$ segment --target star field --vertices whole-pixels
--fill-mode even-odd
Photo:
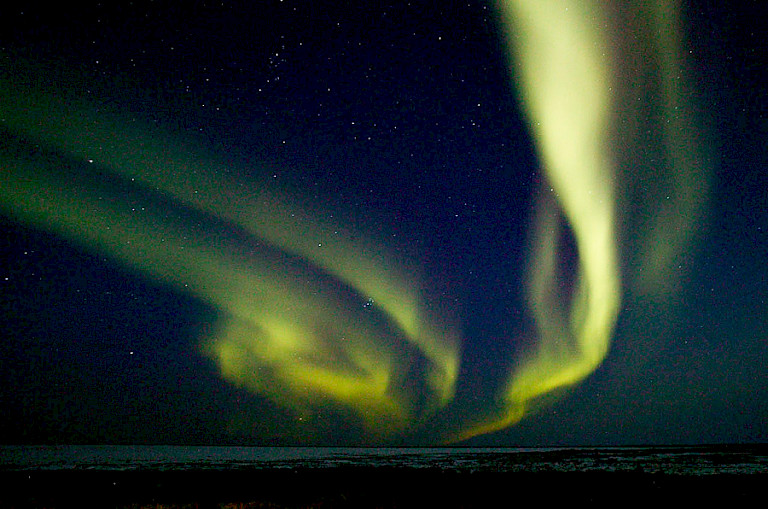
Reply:
[[[561,117],[539,117],[532,94],[547,88],[545,82],[526,90],[526,58],[508,49],[526,36],[493,2],[349,4],[286,2],[81,2],[53,7],[39,2],[13,2],[0,8],[0,157],[3,171],[0,205],[0,330],[4,368],[0,377],[0,436],[5,442],[341,444],[432,443],[474,436],[469,444],[533,445],[765,441],[768,410],[764,372],[768,362],[768,274],[763,266],[768,250],[764,55],[754,12],[757,2],[728,10],[711,1],[681,6],[678,48],[664,52],[647,16],[633,6],[599,13],[625,34],[605,42],[606,66],[609,128],[599,134],[613,167],[572,181],[558,180],[549,164],[575,139],[592,141],[581,128],[547,146],[548,129],[565,125]],[[548,368],[529,360],[533,351],[560,352],[547,367],[564,361],[580,326],[578,296],[603,291],[583,282],[613,261],[584,261],[605,247],[587,247],[598,228],[565,204],[583,182],[592,182],[583,195],[616,211],[609,242],[616,253],[617,303],[605,354],[577,380],[519,401],[527,366],[541,378]],[[560,80],[567,106],[586,102],[587,90],[572,76]],[[533,274],[554,255],[550,285],[536,294]],[[542,16],[572,22],[577,4]],[[548,343],[541,338],[560,329],[568,331]],[[596,108],[574,108],[584,119]],[[599,83],[597,71],[582,76]]]

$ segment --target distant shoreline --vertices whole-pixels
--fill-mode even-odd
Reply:
[[[354,447],[240,447],[216,446],[0,446],[0,472],[49,470],[54,471],[82,470],[123,471],[192,471],[281,470],[369,467],[412,468],[436,468],[444,471],[529,473],[542,472],[635,472],[700,475],[727,474],[747,474],[768,472],[768,445],[592,447],[503,448],[495,447],[388,447],[376,448]]]

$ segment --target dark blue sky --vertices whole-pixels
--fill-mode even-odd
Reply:
[[[0,10],[0,72],[4,82],[32,83],[57,97],[89,100],[124,119],[137,119],[185,141],[194,153],[214,154],[222,165],[210,175],[249,188],[268,186],[307,204],[306,212],[356,235],[377,240],[420,273],[419,291],[460,330],[461,358],[455,397],[446,409],[393,437],[395,444],[442,440],[448,431],[494,412],[500,387],[534,326],[526,291],[533,213],[546,184],[514,85],[516,65],[508,65],[500,19],[492,4],[474,1],[439,6],[420,1],[385,4],[284,2],[80,2],[52,7],[36,2],[6,2]],[[509,429],[473,439],[471,443],[509,445],[753,442],[768,440],[768,303],[768,189],[765,55],[754,1],[727,11],[715,2],[689,2],[683,8],[697,138],[706,153],[711,190],[689,244],[665,273],[675,275],[656,294],[644,293],[633,283],[644,214],[655,215],[653,191],[665,177],[649,172],[642,192],[619,181],[622,230],[619,234],[623,298],[609,355],[594,373]],[[372,437],[342,410],[304,412],[226,381],[198,346],[215,329],[220,310],[103,252],[20,220],[5,205],[0,216],[0,363],[0,442],[215,443],[370,443]],[[3,163],[31,152],[51,175],[71,173],[70,187],[97,187],[128,207],[161,207],[172,199],[150,188],[137,189],[128,179],[89,169],[51,141],[20,132],[0,112]],[[219,237],[222,243],[262,254],[264,243],[197,210],[168,207],[173,224]],[[643,109],[643,133],[622,148],[649,166],[658,127],[650,110]],[[578,254],[566,230],[560,264],[564,286],[572,285]],[[640,181],[639,170],[625,168],[618,178]],[[14,89],[21,99],[34,90]],[[222,188],[221,196],[240,196]]]

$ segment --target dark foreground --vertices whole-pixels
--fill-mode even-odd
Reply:
[[[688,476],[661,474],[592,472],[536,473],[452,472],[426,469],[354,468],[339,467],[331,469],[202,471],[86,471],[76,470],[32,472],[28,471],[0,472],[0,508],[59,508],[63,507],[122,508],[200,508],[369,507],[511,507],[533,503],[549,506],[559,502],[588,502],[605,506],[627,503],[706,503],[711,506],[722,502],[736,508],[758,501],[768,481],[768,474]]]

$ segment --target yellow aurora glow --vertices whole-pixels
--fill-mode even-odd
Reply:
[[[423,376],[428,386],[431,412],[445,405],[452,397],[458,366],[456,333],[427,321],[416,288],[404,282],[418,280],[414,273],[381,270],[380,266],[397,267],[382,251],[357,239],[352,246],[347,236],[327,234],[343,228],[333,225],[320,225],[284,196],[279,198],[265,190],[245,189],[215,171],[216,165],[198,152],[193,155],[179,151],[179,141],[165,138],[147,125],[138,130],[83,105],[75,108],[44,95],[14,97],[10,84],[2,87],[5,104],[15,102],[16,108],[3,111],[8,126],[64,155],[72,164],[93,166],[112,175],[128,186],[172,203],[179,211],[199,211],[213,224],[205,226],[174,221],[162,210],[148,208],[139,213],[129,207],[129,198],[84,176],[84,186],[57,174],[58,168],[42,154],[4,154],[3,167],[10,170],[5,176],[0,204],[12,217],[54,231],[89,248],[95,248],[139,270],[170,283],[210,304],[223,315],[214,336],[206,341],[203,350],[217,361],[224,378],[298,410],[333,403],[353,409],[374,432],[388,434],[413,421],[413,411],[402,388],[405,370],[416,356],[425,358]],[[225,244],[212,230],[223,225],[241,229],[250,237],[246,246]]]
[[[530,277],[530,299],[538,331],[536,343],[518,364],[502,396],[504,409],[498,417],[463,432],[460,439],[499,430],[521,420],[534,400],[554,391],[577,383],[593,372],[607,353],[620,302],[620,285],[614,211],[613,168],[608,156],[608,129],[610,92],[607,40],[602,32],[604,24],[597,2],[583,1],[574,2],[509,0],[500,3],[514,60],[517,64],[522,98],[550,188],[556,199],[543,199],[538,214]],[[570,226],[577,246],[579,263],[575,289],[571,297],[558,290],[558,246],[562,235],[559,224],[561,214]]]
[[[618,204],[616,184],[620,177],[631,182],[644,172],[635,167],[620,175],[614,155],[628,159],[618,147],[633,146],[635,133],[622,133],[617,125],[637,122],[642,113],[623,103],[629,94],[619,88],[635,88],[646,79],[624,68],[624,54],[613,54],[616,38],[626,38],[625,27],[615,28],[618,12],[598,1],[582,0],[501,0],[499,5],[522,100],[548,181],[537,214],[530,268],[530,301],[538,332],[535,342],[519,361],[500,397],[500,411],[458,434],[458,440],[503,429],[519,421],[538,406],[540,400],[578,383],[595,371],[607,354],[620,306],[622,285],[619,264]],[[655,127],[662,132],[665,166],[647,168],[647,181],[671,180],[672,184],[666,191],[666,210],[650,210],[651,224],[631,228],[639,249],[639,269],[632,274],[634,288],[649,295],[660,294],[677,280],[669,273],[674,257],[686,247],[706,196],[706,165],[699,160],[698,144],[690,138],[697,132],[683,93],[682,61],[680,48],[679,5],[674,1],[659,0],[625,7],[645,24],[632,41],[643,38],[648,47],[639,49],[653,56],[661,92],[661,109],[668,125]],[[564,290],[560,273],[563,221],[572,230],[579,258],[574,290]],[[662,196],[643,196],[644,204],[635,209],[658,207]],[[639,48],[621,48],[634,56]],[[629,195],[626,186],[618,190]]]
[[[23,141],[10,141],[0,152],[4,173],[0,193],[0,211],[16,220],[54,232],[191,294],[212,306],[221,315],[201,350],[215,361],[225,379],[300,412],[330,404],[357,416],[373,436],[385,436],[414,429],[453,401],[459,370],[460,334],[456,324],[430,314],[427,294],[419,283],[418,271],[390,253],[381,244],[358,235],[335,235],[345,227],[319,218],[328,217],[274,190],[249,188],[230,176],[220,161],[172,135],[80,100],[61,97],[19,79],[0,83],[3,127]],[[619,243],[617,233],[617,173],[612,159],[615,55],[610,54],[609,16],[597,1],[510,0],[499,3],[524,105],[548,181],[537,211],[530,257],[529,300],[536,327],[535,338],[515,364],[499,398],[502,409],[494,415],[460,425],[457,440],[500,430],[521,420],[544,397],[578,383],[594,371],[607,354],[620,303]],[[669,264],[670,252],[681,246],[659,235],[651,225],[644,262],[649,282]],[[578,266],[573,289],[562,290],[559,272],[564,227],[571,230],[577,247]],[[690,173],[676,172],[678,189],[694,189],[660,223],[676,222],[677,232],[685,229],[680,215],[696,208],[701,201]],[[667,132],[669,154],[687,151],[688,143],[672,131]],[[670,27],[659,44],[674,53],[675,26]],[[678,105],[679,90],[667,88],[665,109]],[[238,241],[227,241],[216,233],[223,227],[241,233]],[[412,395],[405,377],[418,377],[425,390]],[[126,189],[151,204],[137,213]],[[661,27],[667,18],[661,14],[656,19]]]

